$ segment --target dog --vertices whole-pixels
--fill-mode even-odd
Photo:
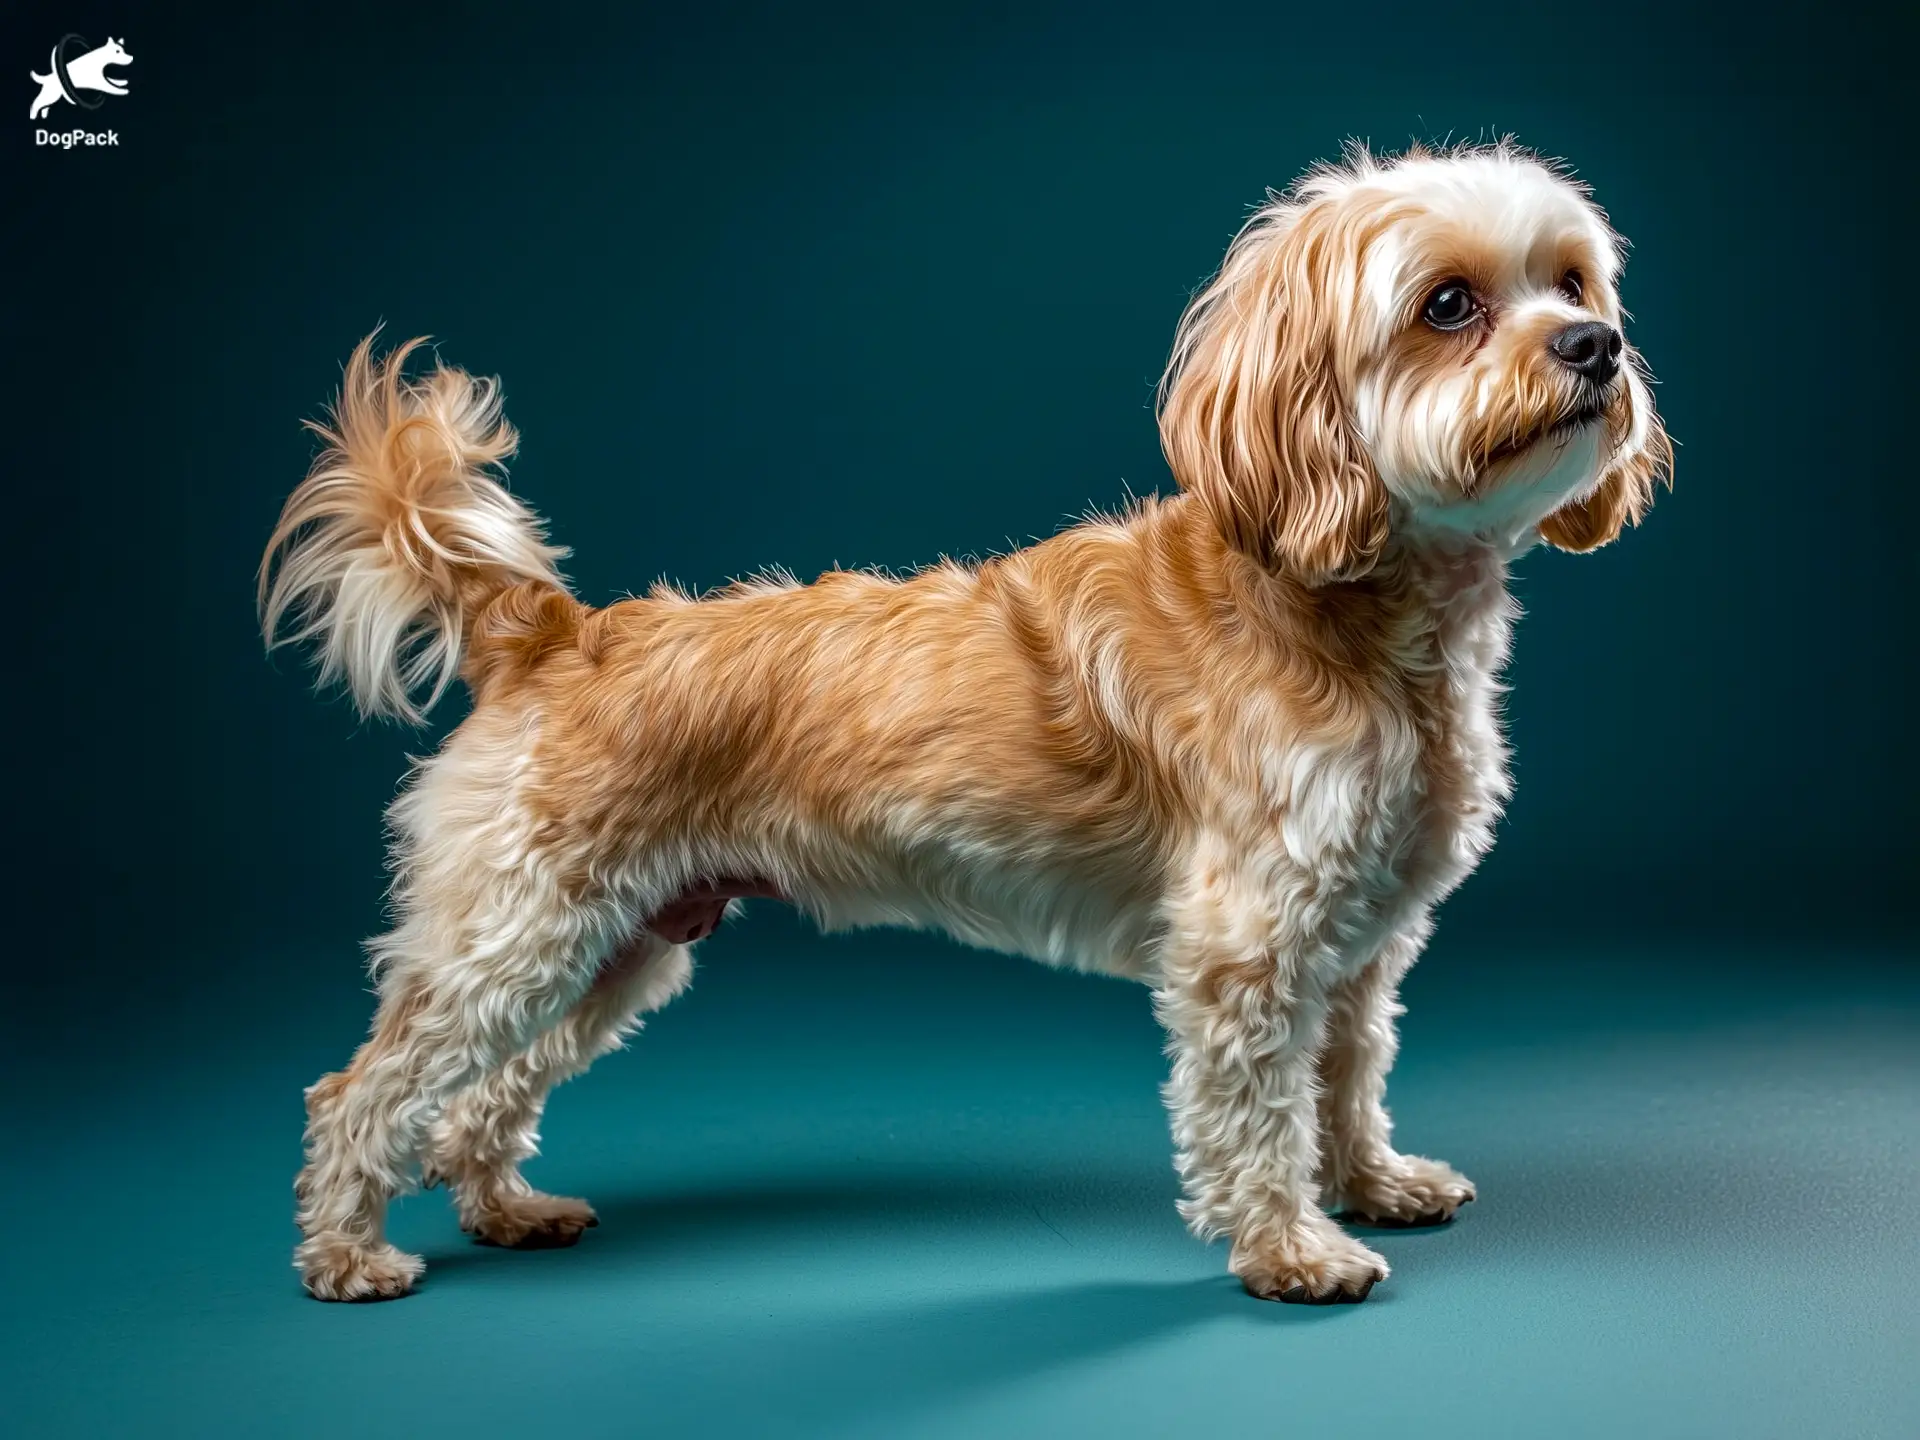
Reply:
[[[465,1229],[500,1246],[571,1244],[596,1218],[586,1202],[537,1193],[520,1175],[548,1089],[612,1048],[689,983],[692,947],[744,896],[778,896],[829,930],[881,924],[937,928],[963,942],[1144,982],[1169,1040],[1168,1104],[1185,1220],[1201,1237],[1231,1239],[1230,1268],[1254,1296],[1307,1304],[1363,1300],[1389,1267],[1332,1214],[1403,1226],[1445,1223],[1476,1190],[1450,1165],[1396,1151],[1384,1099],[1401,980],[1429,937],[1434,909],[1486,853],[1510,785],[1498,706],[1512,620],[1508,567],[1536,543],[1589,552],[1641,520],[1673,458],[1616,291],[1624,247],[1582,184],[1515,144],[1374,155],[1357,146],[1257,209],[1180,320],[1156,410],[1177,491],[979,564],[743,582],[699,598],[667,586],[598,610],[570,594],[543,524],[499,479],[516,442],[495,383],[444,367],[407,379],[415,342],[378,359],[370,336],[352,355],[313,470],[286,503],[258,576],[265,638],[314,646],[322,685],[343,680],[364,713],[414,720],[459,677],[473,709],[392,804],[395,925],[369,945],[380,998],[370,1035],[347,1066],[309,1089],[295,1264],[314,1297],[354,1301],[406,1294],[423,1265],[384,1240],[383,1209],[413,1171],[449,1184]]]
[[[67,65],[66,72],[74,91],[90,90],[123,97],[129,92],[126,82],[105,75],[107,68],[130,64],[133,58],[118,40],[110,36],[106,43],[78,56]],[[62,83],[60,47],[56,45],[50,56],[50,74],[30,73],[30,79],[42,87],[30,109],[30,119],[44,118],[55,104],[67,101],[85,105]]]

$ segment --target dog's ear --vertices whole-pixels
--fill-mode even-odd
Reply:
[[[1629,405],[1624,421],[1609,438],[1619,452],[1592,491],[1555,511],[1539,524],[1540,537],[1557,548],[1582,554],[1614,541],[1628,524],[1638,524],[1652,504],[1656,485],[1662,481],[1672,487],[1673,445],[1657,411],[1636,357],[1630,357],[1626,370]]]
[[[1332,288],[1334,270],[1346,262],[1352,238],[1319,211],[1275,200],[1256,214],[1232,244],[1217,276],[1195,297],[1182,319],[1160,391],[1159,418],[1163,449],[1175,478],[1207,511],[1231,544],[1261,565],[1313,584],[1357,577],[1373,567],[1388,536],[1388,497],[1352,424],[1334,361],[1342,318]]]

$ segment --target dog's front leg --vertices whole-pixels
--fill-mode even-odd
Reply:
[[[1374,1223],[1408,1226],[1436,1225],[1450,1220],[1459,1206],[1476,1198],[1473,1183],[1443,1162],[1398,1153],[1392,1145],[1392,1123],[1384,1102],[1387,1076],[1397,1054],[1398,985],[1419,955],[1432,928],[1424,919],[1389,939],[1367,965],[1331,990],[1320,1064],[1321,1181],[1328,1203]]]
[[[1186,1196],[1180,1212],[1203,1239],[1226,1235],[1233,1243],[1229,1267],[1256,1297],[1322,1304],[1361,1300],[1389,1271],[1384,1259],[1345,1233],[1321,1208],[1314,1176],[1319,1146],[1314,1070],[1325,1006],[1306,973],[1306,948],[1245,919],[1225,892],[1215,892],[1184,908],[1170,930],[1155,996],[1155,1010],[1169,1034],[1172,1071],[1165,1092]]]

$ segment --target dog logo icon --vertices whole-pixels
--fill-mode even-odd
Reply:
[[[53,106],[64,101],[88,110],[97,109],[103,101],[91,92],[122,96],[128,93],[126,82],[106,75],[108,68],[130,64],[133,58],[118,40],[110,36],[104,45],[87,50],[88,42],[81,36],[69,33],[51,49],[49,75],[30,71],[30,78],[41,87],[30,111],[30,119],[42,119]]]

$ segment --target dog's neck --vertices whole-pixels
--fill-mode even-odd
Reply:
[[[1427,626],[1424,650],[1447,679],[1446,687],[1457,703],[1490,704],[1497,689],[1497,677],[1509,659],[1513,623],[1519,612],[1508,588],[1512,547],[1462,539],[1436,543],[1430,540],[1408,546],[1396,557],[1416,595],[1420,596]]]
[[[1515,607],[1506,588],[1515,547],[1464,533],[1437,534],[1416,528],[1395,526],[1377,562],[1363,576],[1315,585],[1290,572],[1268,570],[1235,549],[1204,509],[1186,496],[1145,513],[1138,522],[1182,537],[1180,547],[1205,560],[1198,569],[1217,577],[1219,599],[1236,608],[1287,651],[1335,657],[1345,673],[1366,673],[1378,667],[1409,677],[1447,673],[1461,681],[1490,677],[1504,662]]]
[[[1411,588],[1439,613],[1477,610],[1505,595],[1511,561],[1517,552],[1511,545],[1474,536],[1435,534],[1403,535],[1397,532],[1391,537],[1374,572],[1384,585]]]
[[[1370,573],[1321,592],[1322,602],[1333,608],[1360,611],[1354,633],[1368,636],[1390,668],[1408,678],[1446,675],[1454,685],[1475,688],[1492,679],[1507,659],[1512,621],[1518,613],[1508,589],[1512,548],[1471,537],[1394,533]]]

